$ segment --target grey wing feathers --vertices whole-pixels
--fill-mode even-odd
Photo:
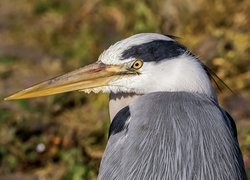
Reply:
[[[130,116],[130,111],[128,106],[126,106],[126,107],[120,110],[116,115],[112,121],[109,131],[109,140],[105,151],[103,156],[99,174],[98,179],[108,179],[106,180],[120,179],[119,175],[121,170],[121,162],[123,154],[125,141],[128,128],[128,124],[127,121],[129,120]]]
[[[129,106],[130,115],[126,121],[127,127],[118,132],[112,134],[109,139],[101,165],[100,172],[98,179],[110,180],[113,179],[121,180],[140,179],[164,180],[171,179],[181,180],[188,179],[239,179],[247,179],[240,149],[237,140],[233,131],[232,123],[230,118],[225,118],[225,114],[213,100],[201,95],[182,92],[176,93],[162,92],[148,94],[138,98],[136,102]]]
[[[236,125],[233,119],[228,112],[224,111],[225,115],[225,118],[227,118],[229,122],[229,125],[231,128],[235,138],[237,139],[237,130]]]

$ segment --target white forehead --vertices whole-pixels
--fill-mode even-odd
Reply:
[[[99,56],[98,61],[99,61],[106,64],[120,64],[125,62],[127,61],[125,60],[120,61],[122,53],[130,47],[146,43],[156,40],[163,40],[170,41],[174,41],[174,40],[167,36],[155,33],[140,33],[127,38],[118,42],[111,46],[106,50]],[[130,59],[127,60],[128,62]]]

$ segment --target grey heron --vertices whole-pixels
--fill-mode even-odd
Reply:
[[[109,139],[101,163],[98,179],[110,180],[115,179],[121,180],[140,179],[157,179],[161,180],[168,179],[209,179],[231,179],[236,180],[247,179],[241,152],[238,142],[236,128],[234,121],[231,117],[218,103],[215,92],[210,81],[210,73],[198,58],[191,53],[186,47],[180,44],[172,37],[154,33],[141,33],[120,41],[110,47],[101,54],[97,62],[90,65],[33,86],[6,98],[6,100],[29,98],[48,95],[76,90],[87,92],[103,92],[110,93],[110,100],[109,104],[111,123],[109,133]]]

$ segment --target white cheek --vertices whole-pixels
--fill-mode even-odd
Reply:
[[[139,89],[145,93],[148,93],[156,91],[160,91],[164,90],[165,82],[167,81],[168,83],[172,82],[170,80],[171,71],[167,68],[165,64],[167,62],[157,62],[159,63],[151,62],[146,62],[141,70],[141,75],[136,79],[135,79],[133,84],[137,90],[138,89]]]
[[[114,91],[121,91],[141,93],[143,94],[158,91],[163,91],[164,89],[164,82],[169,80],[170,77],[171,76],[166,76],[169,74],[165,64],[167,62],[157,62],[159,63],[151,62],[146,62],[142,65],[144,66],[139,70],[141,74],[139,75],[124,77],[117,79],[111,82],[110,83],[111,86],[116,87]],[[168,77],[169,77],[169,78],[165,78]]]
[[[140,94],[144,94],[153,92],[166,91],[175,91],[198,92],[217,99],[210,81],[207,75],[202,67],[198,61],[189,57],[182,56],[173,60],[163,60],[159,62],[144,62],[143,66],[140,70],[141,74],[133,76],[123,77],[110,82],[110,87],[111,91],[122,92],[134,92]]]

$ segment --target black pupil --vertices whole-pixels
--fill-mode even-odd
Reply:
[[[135,65],[136,67],[139,66],[139,63],[136,63]]]

